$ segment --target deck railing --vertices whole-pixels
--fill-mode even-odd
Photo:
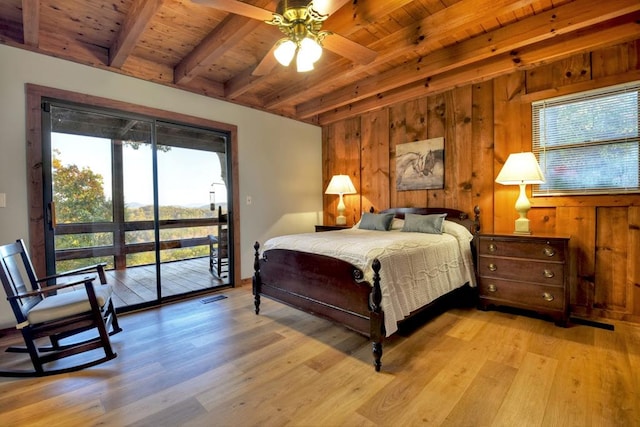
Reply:
[[[56,261],[64,261],[95,257],[113,257],[115,270],[127,269],[126,255],[155,251],[157,244],[153,242],[133,243],[126,244],[125,233],[135,231],[153,231],[155,227],[154,221],[136,221],[119,223],[113,222],[89,223],[57,224],[55,228],[55,235],[89,234],[94,233],[113,233],[113,244],[89,247],[60,249],[56,249]],[[198,227],[213,227],[217,230],[219,223],[218,218],[204,218],[200,219],[158,220],[159,230],[168,229]],[[213,231],[204,233],[202,237],[192,237],[159,241],[159,250],[196,247],[201,246],[210,246],[210,240],[208,235],[217,233]]]

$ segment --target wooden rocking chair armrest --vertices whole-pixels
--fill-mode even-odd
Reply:
[[[87,276],[81,279],[71,282],[59,285],[50,286],[27,292],[25,292],[10,296],[7,298],[8,300],[15,299],[19,299],[27,297],[50,293],[55,291],[74,286],[82,284],[90,284],[98,277],[94,273],[93,275]]]
[[[39,283],[63,277],[74,275],[85,272],[89,272],[94,271],[100,274],[100,271],[104,271],[105,266],[106,267],[107,263],[103,262],[104,263],[100,263],[91,265],[71,270],[40,278],[36,280]]]

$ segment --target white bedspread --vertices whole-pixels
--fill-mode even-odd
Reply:
[[[276,248],[288,249],[331,256],[348,262],[364,271],[364,280],[372,283],[373,271],[371,267],[373,260],[377,257],[381,264],[382,308],[385,314],[386,336],[392,335],[398,329],[397,322],[405,318],[408,314],[452,290],[468,283],[475,287],[475,278],[469,240],[473,237],[464,227],[449,221],[445,221],[445,231],[442,235],[408,232],[402,232],[398,230],[384,231],[373,231],[354,228],[336,231],[290,235],[272,238],[263,245],[263,251]]]

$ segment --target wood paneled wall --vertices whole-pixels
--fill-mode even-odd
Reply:
[[[364,210],[404,206],[445,206],[472,212],[474,205],[480,206],[482,232],[512,232],[517,214],[514,207],[518,192],[517,187],[495,184],[494,179],[510,152],[531,151],[531,101],[640,79],[640,40],[631,42],[575,56],[543,66],[498,77],[487,82],[459,87],[424,98],[414,99],[386,108],[326,125],[323,129],[323,189],[334,174],[349,174],[359,194],[345,196],[348,224],[356,223]],[[640,194],[624,195],[541,197],[530,198],[533,206],[529,214],[533,234],[570,235],[575,262],[575,279],[571,291],[571,312],[580,316],[612,318],[640,323]],[[445,188],[441,190],[395,191],[395,152],[398,144],[436,137],[445,137]],[[338,197],[324,195],[324,224],[334,224]]]

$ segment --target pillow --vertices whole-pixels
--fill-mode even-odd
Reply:
[[[393,213],[378,214],[368,213],[364,213],[359,224],[358,228],[362,229],[384,231],[388,231],[395,214]]]
[[[404,225],[402,231],[407,232],[417,232],[433,234],[442,234],[444,220],[447,215],[446,213],[442,214],[432,214],[428,215],[410,214],[406,214]]]
[[[404,225],[404,220],[397,218],[394,217],[391,224],[390,229],[391,230],[402,230],[402,229]]]

